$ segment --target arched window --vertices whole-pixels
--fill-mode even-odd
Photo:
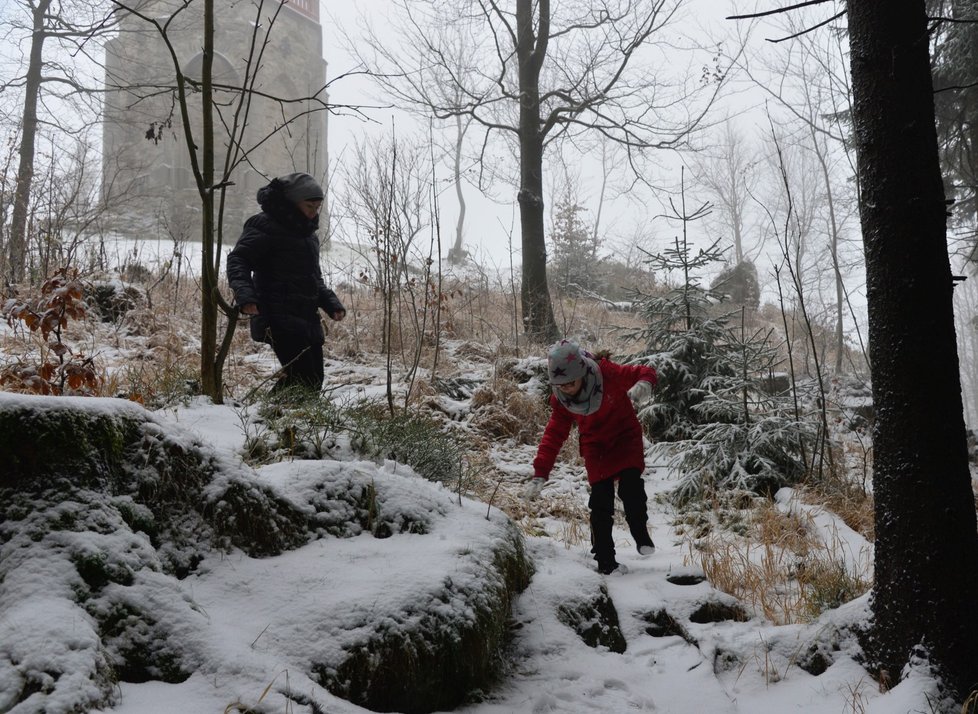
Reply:
[[[212,65],[212,82],[224,85],[239,86],[240,82],[238,73],[229,60],[219,52],[215,52]],[[188,61],[183,68],[183,72],[186,77],[199,82],[202,78],[202,70],[204,55],[202,51]]]

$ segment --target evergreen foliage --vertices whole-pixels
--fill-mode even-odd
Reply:
[[[950,213],[952,224],[963,228],[973,227],[978,215],[976,153],[978,146],[976,127],[978,116],[978,88],[975,84],[975,68],[978,58],[978,24],[975,20],[978,4],[973,0],[962,0],[950,3],[945,0],[927,0],[928,11],[931,16],[944,19],[935,23],[931,37],[932,46],[931,59],[934,88],[935,116],[942,170],[947,197],[955,201],[955,210]],[[975,258],[975,247],[973,243],[968,246],[971,259]]]
[[[711,284],[711,289],[726,296],[733,303],[755,310],[760,306],[760,291],[756,268],[752,262],[745,260],[729,268],[724,269]]]
[[[817,430],[814,421],[794,419],[784,398],[766,395],[762,384],[775,366],[777,346],[772,340],[772,330],[747,333],[743,312],[724,312],[723,295],[702,286],[695,273],[721,258],[715,244],[694,254],[684,239],[649,260],[661,269],[682,271],[683,282],[661,294],[638,294],[637,305],[647,324],[631,335],[643,344],[642,355],[634,360],[654,367],[659,375],[655,400],[638,412],[653,439],[674,443],[674,464],[683,476],[676,494],[682,500],[697,497],[712,489],[744,489],[759,493],[771,493],[779,486],[797,482],[804,475],[806,459]]]
[[[351,411],[352,447],[370,458],[386,458],[410,465],[421,477],[434,482],[457,483],[462,477],[462,460],[459,455],[465,451],[454,437],[443,430],[437,422],[416,413],[401,411],[391,415],[374,406],[367,405]]]
[[[566,294],[583,294],[592,293],[600,289],[597,270],[599,241],[592,233],[582,217],[586,209],[569,197],[566,197],[556,205],[551,234],[551,239],[554,251],[551,276],[556,289]]]
[[[729,395],[737,383],[736,361],[729,359],[731,352],[730,314],[718,314],[722,296],[702,286],[693,272],[720,259],[716,244],[694,256],[687,245],[678,240],[660,255],[650,256],[650,263],[663,270],[683,269],[683,283],[660,293],[646,294],[636,291],[636,306],[647,324],[629,335],[642,343],[646,356],[640,360],[656,369],[658,375],[657,398],[641,412],[653,439],[673,442],[691,438],[696,428],[711,419],[709,410],[700,406],[711,391]]]
[[[614,251],[601,256],[600,252],[604,244],[593,226],[588,224],[585,215],[587,209],[570,196],[566,196],[556,205],[552,218],[550,237],[549,283],[561,296],[590,297],[617,303],[629,299],[633,291],[641,286],[651,285],[654,281],[653,275],[641,266],[632,264]]]

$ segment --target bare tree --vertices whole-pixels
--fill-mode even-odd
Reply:
[[[430,212],[431,170],[426,146],[419,140],[369,137],[354,143],[352,156],[345,160],[340,169],[343,187],[340,201],[344,207],[344,215],[337,228],[349,244],[368,248],[362,254],[378,276],[386,272],[386,262],[399,274],[398,280],[408,280],[413,248],[419,235],[431,226],[432,217]],[[387,231],[387,244],[382,248],[376,241]]]
[[[384,43],[375,36],[369,38],[370,55],[359,54],[365,65],[372,69],[396,99],[423,109],[439,119],[462,115],[481,125],[486,137],[497,130],[506,136],[519,162],[517,199],[520,210],[522,261],[521,300],[524,330],[532,339],[549,340],[557,334],[547,282],[544,192],[544,153],[553,141],[572,138],[584,144],[588,135],[604,136],[628,148],[628,160],[634,163],[645,149],[681,147],[701,122],[725,75],[721,69],[701,83],[670,75],[655,41],[677,16],[682,0],[611,0],[597,5],[579,0],[552,6],[550,0],[472,0],[449,10],[429,0],[399,0],[406,32],[399,44]],[[453,53],[459,31],[466,33],[466,43],[480,47],[477,62],[461,63]]]
[[[459,115],[454,118],[454,140],[450,154],[452,169],[452,182],[454,187],[459,208],[456,222],[454,242],[448,256],[450,263],[460,264],[464,261],[466,254],[464,247],[464,236],[466,212],[466,202],[464,192],[464,185],[465,181],[463,169],[465,136],[471,123],[471,119]]]
[[[14,88],[22,93],[23,105],[18,117],[20,125],[19,160],[5,255],[6,262],[5,279],[11,284],[25,279],[29,207],[35,171],[36,143],[41,122],[46,121],[61,126],[67,134],[79,130],[58,119],[58,112],[64,112],[68,106],[78,110],[78,104],[70,100],[83,99],[96,91],[91,83],[80,78],[75,68],[88,54],[97,37],[108,30],[111,20],[111,11],[104,3],[69,0],[54,5],[51,0],[19,0],[18,8],[23,10],[29,24],[19,23],[16,18],[11,20],[14,32],[19,30],[30,35],[29,52],[23,71],[0,83],[0,94]],[[45,92],[49,93],[50,106],[42,113]]]
[[[961,364],[962,392],[966,422],[973,431],[978,427],[978,284],[973,278],[957,284],[954,291],[955,317],[959,357]]]
[[[812,168],[821,188],[819,216],[825,215],[825,247],[829,257],[828,268],[833,279],[832,320],[834,324],[835,372],[842,372],[845,349],[845,318],[848,313],[860,344],[862,339],[849,297],[854,269],[862,257],[853,255],[845,233],[858,197],[858,185],[854,180],[856,169],[851,137],[852,95],[844,30],[831,26],[816,32],[808,32],[809,27],[800,17],[790,14],[785,16],[783,31],[791,41],[785,44],[785,52],[776,59],[767,61],[759,69],[742,64],[743,69],[757,87],[768,94],[786,114],[786,121],[794,123],[801,130],[794,140],[812,154],[815,164]],[[818,255],[822,256],[822,246],[817,246]]]
[[[696,178],[707,191],[715,212],[715,221],[720,221],[723,229],[729,230],[733,245],[733,261],[736,266],[747,260],[753,261],[763,245],[756,235],[754,244],[745,249],[745,236],[754,227],[750,222],[750,207],[753,201],[752,196],[756,191],[758,180],[756,155],[741,132],[729,117],[723,126],[723,133],[715,148],[692,156]]]

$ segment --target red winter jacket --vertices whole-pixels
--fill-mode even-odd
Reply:
[[[576,422],[579,432],[580,452],[584,460],[589,483],[593,484],[613,476],[628,468],[636,468],[643,472],[645,466],[642,428],[626,392],[639,381],[657,382],[656,372],[650,367],[617,364],[606,359],[597,362],[603,378],[603,394],[600,407],[597,412],[587,416],[574,414],[561,405],[554,395],[549,398],[552,412],[533,463],[535,477],[548,478],[559,451],[570,432],[572,425]]]

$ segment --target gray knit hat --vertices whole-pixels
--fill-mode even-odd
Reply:
[[[557,385],[572,382],[588,373],[588,367],[593,364],[589,354],[582,350],[576,342],[564,339],[551,346],[548,353],[548,371],[551,384]]]
[[[293,203],[297,204],[301,201],[306,200],[324,200],[324,192],[320,186],[312,176],[306,173],[293,173],[278,178],[278,182],[282,185],[282,191],[285,197]]]

